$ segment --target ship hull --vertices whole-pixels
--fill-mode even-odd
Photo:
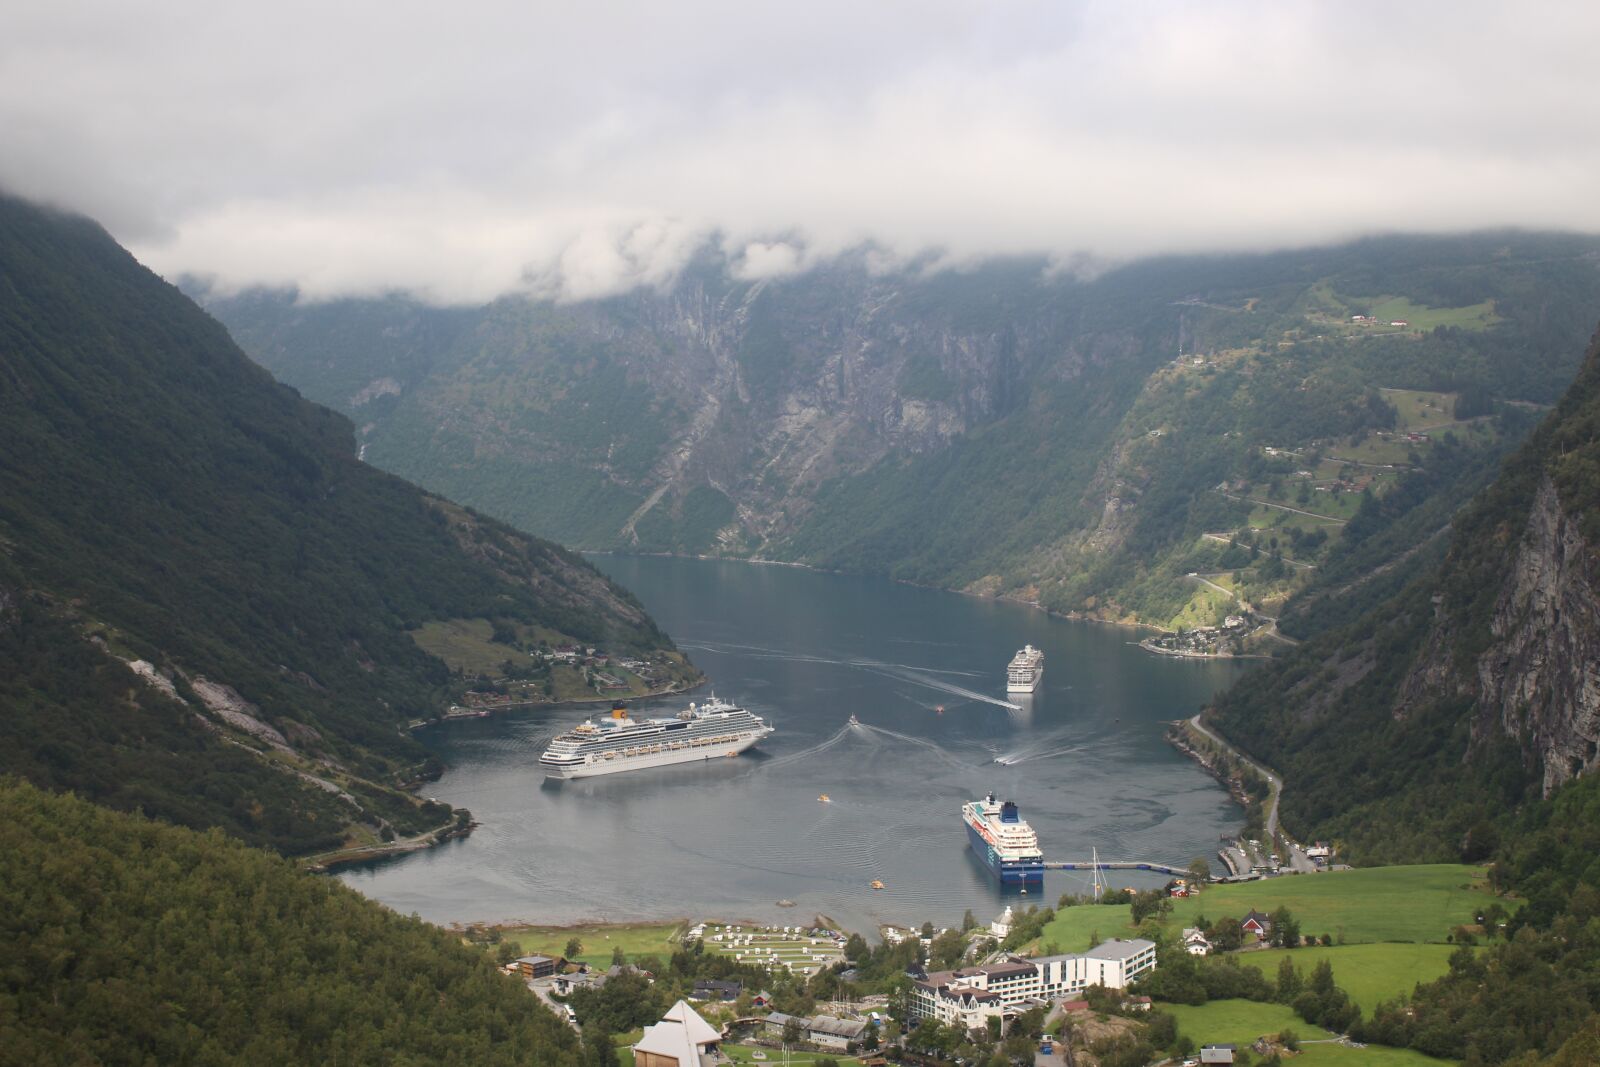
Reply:
[[[763,739],[767,735],[764,733],[725,743],[644,755],[629,758],[623,757],[570,766],[542,766],[545,777],[550,779],[565,780],[592,777],[620,772],[690,763],[698,763],[738,755]]]
[[[1033,693],[1042,681],[1043,669],[1039,668],[1030,682],[1008,681],[1007,693]]]
[[[1043,859],[1006,861],[997,852],[972,824],[963,819],[969,838],[969,844],[974,854],[1001,885],[1023,885],[1043,882]]]

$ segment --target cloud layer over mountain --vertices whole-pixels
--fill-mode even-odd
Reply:
[[[705,240],[719,241],[744,277],[778,275],[868,241],[892,257],[936,250],[949,261],[1012,251],[1114,260],[1154,252],[1283,246],[1393,229],[1432,231],[1503,225],[1600,229],[1600,79],[1589,53],[1600,29],[1596,5],[1306,3],[818,2],[785,8],[730,2],[439,5],[412,2],[137,5],[81,0],[11,12],[0,46],[0,185],[96,215],[158,270],[210,274],[222,285],[295,284],[314,296],[403,288],[437,301],[477,301],[517,289],[578,299],[667,280]]]

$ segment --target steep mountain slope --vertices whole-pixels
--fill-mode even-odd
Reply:
[[[482,619],[645,654],[671,647],[633,598],[575,556],[433,497],[357,461],[346,419],[306,401],[246,359],[219,324],[138,264],[94,224],[0,198],[0,656],[0,768],[124,808],[138,807],[192,825],[220,825],[252,841],[296,852],[429,830],[451,816],[394,788],[415,775],[424,752],[402,729],[408,719],[434,714],[460,691],[464,682],[415,642],[411,632],[431,620]]]
[[[1595,769],[1600,738],[1600,340],[1596,336],[1573,383],[1556,408],[1507,462],[1493,484],[1453,521],[1453,539],[1443,563],[1350,624],[1311,641],[1286,661],[1247,677],[1215,704],[1208,717],[1218,728],[1286,775],[1285,818],[1294,833],[1344,836],[1358,859],[1489,854],[1496,822],[1526,799],[1547,796],[1565,781]]]
[[[1340,533],[1368,496],[1381,499],[1409,477],[1408,491],[1364,520],[1369,535],[1441,496],[1413,521],[1441,527],[1564,385],[1600,297],[1599,242],[1589,238],[1501,233],[1449,239],[1392,238],[1287,254],[1148,261],[1082,280],[1033,261],[995,262],[962,272],[881,271],[865,253],[783,280],[736,281],[709,251],[671,288],[564,306],[509,297],[483,309],[430,310],[398,298],[301,306],[291,294],[257,292],[208,302],[262,364],[358,421],[367,459],[527,529],[586,546],[779,558],[1030,600],[1056,610],[1191,626],[1238,609],[1187,575],[1237,570],[1237,600],[1273,606],[1342,552]],[[1409,548],[1371,538],[1345,580],[1362,579]]]
[[[15,1064],[76,1063],[343,1063],[531,1064],[571,1067],[583,1062],[575,1034],[514,979],[498,973],[486,955],[444,931],[390,911],[332,880],[305,875],[283,860],[225,839],[106,810],[71,796],[52,796],[10,778],[0,783],[0,998],[1,1063]]]

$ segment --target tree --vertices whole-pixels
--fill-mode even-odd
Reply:
[[[781,1040],[784,1045],[791,1045],[798,1044],[802,1038],[802,1033],[797,1021],[792,1018],[785,1022],[782,1029]]]
[[[962,921],[961,930],[964,933],[969,932],[977,927],[977,921],[971,909],[967,909],[964,913]]]
[[[1203,884],[1209,880],[1211,871],[1209,862],[1203,857],[1195,857],[1188,866],[1188,876],[1190,883],[1196,885]]]
[[[1335,984],[1331,964],[1327,959],[1321,959],[1315,966],[1309,985],[1310,990],[1320,996],[1325,996],[1333,992],[1335,988]]]
[[[879,1031],[879,1023],[875,1020],[870,1020],[862,1034],[862,1048],[867,1051],[875,1051],[880,1047],[881,1041]]]
[[[1275,993],[1275,999],[1281,1003],[1292,1003],[1299,994],[1303,987],[1301,978],[1290,957],[1284,957],[1280,962],[1278,969]]]
[[[565,946],[564,955],[568,960],[574,960],[582,954],[583,948],[582,941],[575,936],[568,939]]]
[[[1298,947],[1301,942],[1300,925],[1286,906],[1281,906],[1273,913],[1271,942],[1275,945],[1288,948]]]
[[[851,933],[844,947],[843,951],[847,960],[854,964],[858,963],[867,957],[870,951],[864,939],[857,933]]]
[[[921,929],[921,936],[925,939],[932,939],[935,934],[935,929],[931,921],[924,923]]]
[[[614,947],[611,959],[612,965],[617,966],[626,964],[626,956],[620,945]]]
[[[1228,952],[1235,951],[1242,946],[1244,934],[1239,920],[1232,917],[1225,917],[1216,923],[1212,929],[1211,938],[1218,951]]]
[[[599,1025],[592,1023],[583,1029],[583,1041],[586,1061],[593,1067],[618,1067],[619,1061],[615,1047],[609,1034]]]

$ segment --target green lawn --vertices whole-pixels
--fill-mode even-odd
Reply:
[[[1474,921],[1477,910],[1498,898],[1482,886],[1482,868],[1446,864],[1373,868],[1308,875],[1287,876],[1246,883],[1208,886],[1200,896],[1175,900],[1165,927],[1174,934],[1204,915],[1210,922],[1228,915],[1238,918],[1253,909],[1269,913],[1286,905],[1300,921],[1307,936],[1340,935],[1350,944],[1385,942],[1429,942],[1442,944],[1453,926]],[[1057,944],[1063,952],[1083,951],[1096,931],[1102,939],[1135,935],[1127,905],[1084,905],[1061,910],[1041,934],[1039,945]]]
[[[1092,935],[1098,934],[1100,940],[1132,936],[1130,907],[1126,904],[1112,905],[1082,905],[1060,910],[1042,932],[1038,942],[1041,947],[1048,946],[1058,947],[1061,953],[1081,952],[1090,947]]]
[[[1336,983],[1369,1015],[1379,1002],[1410,994],[1416,983],[1432,981],[1446,973],[1450,956],[1458,946],[1447,944],[1376,943],[1326,947],[1308,947],[1291,950],[1267,950],[1239,954],[1240,962],[1260,969],[1269,980],[1275,980],[1282,957],[1292,957],[1298,970],[1307,978],[1321,959],[1327,959],[1332,966]]]
[[[1301,1019],[1286,1005],[1239,1000],[1218,1000],[1202,1005],[1160,1004],[1159,1009],[1173,1015],[1177,1021],[1179,1032],[1190,1037],[1197,1045],[1231,1043],[1245,1047],[1262,1035],[1278,1033],[1285,1029],[1291,1029],[1302,1039],[1332,1036]]]
[[[1373,1045],[1360,1049],[1338,1044],[1306,1043],[1333,1036],[1299,1018],[1288,1006],[1239,1000],[1220,1000],[1197,1006],[1161,1004],[1158,1009],[1174,1016],[1180,1033],[1189,1037],[1197,1045],[1230,1043],[1246,1047],[1260,1036],[1280,1033],[1286,1029],[1293,1030],[1302,1043],[1301,1052],[1290,1061],[1298,1067],[1329,1065],[1338,1067],[1435,1067],[1452,1062],[1434,1058],[1409,1050]]]
[[[1456,1062],[1434,1058],[1412,1050],[1373,1045],[1358,1049],[1336,1044],[1301,1045],[1301,1054],[1288,1061],[1299,1067],[1417,1067],[1439,1067]]]
[[[1483,869],[1464,865],[1442,864],[1372,868],[1285,877],[1228,885],[1210,886],[1198,897],[1174,900],[1168,924],[1173,930],[1192,925],[1201,914],[1213,921],[1227,915],[1241,917],[1252,908],[1269,914],[1280,906],[1287,906],[1301,923],[1303,934],[1310,936],[1332,935],[1351,943],[1395,941],[1416,942],[1442,942],[1455,925],[1472,922],[1478,909],[1497,899],[1482,885]]]
[[[614,949],[620,946],[630,961],[646,955],[654,955],[665,961],[678,946],[676,939],[684,926],[679,922],[637,924],[593,925],[570,927],[507,927],[502,930],[503,940],[516,946],[521,955],[539,954],[562,957],[569,938],[579,937],[584,950],[576,959],[603,968],[610,965]]]

